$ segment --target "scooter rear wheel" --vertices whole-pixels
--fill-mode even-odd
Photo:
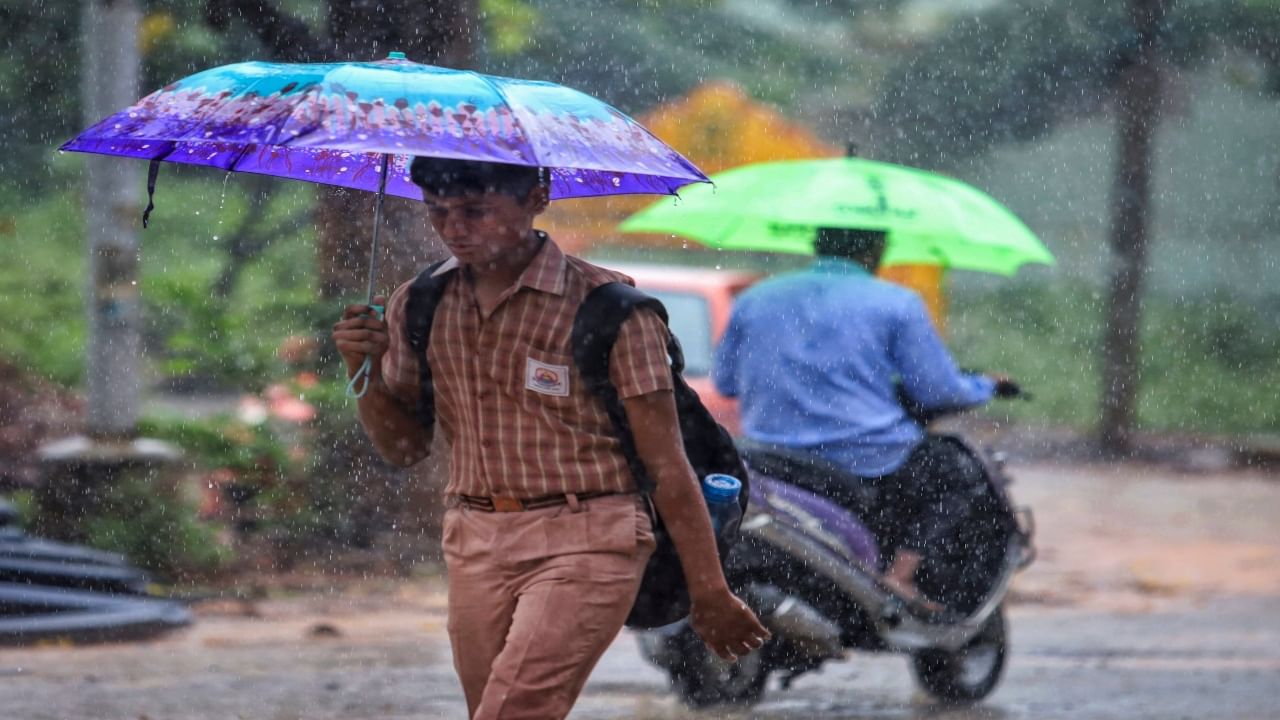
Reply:
[[[930,650],[921,651],[913,656],[913,670],[918,682],[928,692],[939,699],[957,702],[971,702],[980,700],[992,692],[1000,680],[1005,662],[1007,644],[1003,606],[993,612],[982,629],[963,647],[956,651]]]

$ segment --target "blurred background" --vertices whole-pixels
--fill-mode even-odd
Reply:
[[[1273,280],[1280,261],[1280,5],[1276,0],[1185,0],[1163,4],[1156,54],[1148,57],[1128,3],[1103,0],[468,0],[116,0],[136,18],[112,42],[137,48],[138,97],[203,68],[250,59],[293,61],[372,59],[398,49],[414,60],[563,83],[606,100],[645,124],[709,173],[748,162],[845,154],[917,166],[967,180],[1013,209],[1059,259],[1056,267],[1029,266],[1011,278],[937,269],[896,278],[923,291],[961,364],[1014,375],[1037,399],[984,411],[988,421],[1023,428],[1034,438],[1104,439],[1099,450],[1135,454],[1166,446],[1225,448],[1224,464],[1274,458],[1280,422],[1280,291]],[[437,465],[407,475],[370,457],[325,335],[343,305],[362,298],[372,196],[253,176],[167,166],[161,176],[151,228],[137,233],[141,396],[137,432],[179,446],[192,470],[169,496],[125,483],[65,535],[123,552],[170,582],[197,581],[233,569],[331,565],[335,552],[368,552],[358,562],[403,569],[432,553],[415,539],[433,526]],[[95,82],[83,39],[87,1],[0,0],[0,458],[0,483],[38,527],[41,445],[84,431],[88,288],[84,156],[57,153],[56,147],[91,122],[85,99]],[[543,223],[568,250],[610,262],[645,262],[770,271],[798,261],[709,251],[675,238],[621,236],[613,227],[653,198],[559,203]],[[1146,247],[1135,253],[1114,218],[1117,193],[1123,194],[1124,118],[1149,132]],[[440,253],[417,206],[392,199],[382,286],[387,291]],[[1136,382],[1124,384],[1133,406],[1107,412],[1102,347],[1119,311],[1137,324]],[[1146,268],[1136,291],[1115,292],[1116,268]],[[112,210],[136,225],[145,180],[137,163],[135,204]],[[1159,72],[1157,92],[1132,70],[1140,65]]]

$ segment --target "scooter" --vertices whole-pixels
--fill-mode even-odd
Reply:
[[[941,701],[972,702],[986,697],[998,685],[1007,655],[1006,621],[1003,602],[1014,574],[1029,565],[1035,557],[1033,516],[1029,508],[1015,506],[1007,492],[1010,480],[1001,457],[990,455],[957,436],[933,436],[955,445],[980,466],[986,482],[970,516],[961,526],[963,556],[926,557],[923,569],[934,563],[939,579],[950,575],[950,589],[919,582],[926,596],[943,601],[948,612],[935,613],[903,600],[881,583],[882,558],[890,555],[861,518],[837,504],[788,482],[789,476],[821,461],[769,447],[739,443],[750,472],[750,507],[740,526],[741,535],[726,566],[729,582],[769,628],[773,637],[759,650],[728,664],[710,653],[685,620],[638,635],[642,656],[669,675],[672,688],[687,705],[699,707],[723,703],[748,704],[760,699],[770,676],[777,675],[784,690],[799,676],[854,650],[908,654],[919,686]],[[933,418],[908,408],[917,421],[924,423]]]

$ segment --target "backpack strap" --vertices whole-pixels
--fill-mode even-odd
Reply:
[[[431,368],[426,358],[435,313],[445,289],[453,275],[452,269],[440,272],[447,260],[433,264],[422,271],[409,287],[405,308],[405,323],[406,337],[418,363],[419,397],[417,413],[420,422],[426,427],[433,427],[435,419],[434,387]]]
[[[648,308],[657,313],[665,325],[668,321],[667,311],[660,301],[625,283],[615,282],[601,285],[589,292],[575,315],[571,339],[575,365],[588,390],[601,399],[638,488],[642,493],[651,494],[656,487],[639,456],[622,401],[609,376],[610,358],[622,325],[637,308]],[[667,350],[675,375],[684,369],[683,353],[674,335],[668,333]]]

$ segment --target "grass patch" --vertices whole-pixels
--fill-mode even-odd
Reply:
[[[1252,305],[1222,292],[1195,297],[1151,297],[1146,304],[1143,327],[1143,363],[1138,418],[1142,429],[1238,434],[1272,434],[1280,432],[1280,406],[1275,389],[1280,386],[1280,327],[1274,307]],[[1100,291],[1082,285],[1064,286],[1013,284],[994,291],[961,293],[952,299],[949,343],[964,366],[1014,375],[1034,397],[1034,402],[999,403],[988,410],[1021,421],[1091,428],[1096,424],[1100,394],[1099,361],[1106,300]]]

